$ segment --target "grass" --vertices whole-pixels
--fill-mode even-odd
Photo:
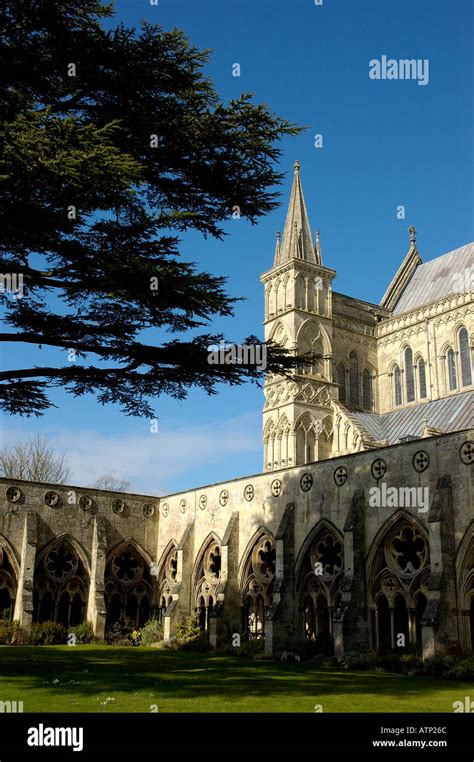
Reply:
[[[153,704],[158,712],[293,712],[313,713],[318,703],[327,712],[452,712],[452,702],[472,694],[472,684],[422,677],[411,677],[381,673],[359,672],[286,663],[255,661],[241,658],[184,652],[165,651],[142,647],[78,646],[73,647],[63,646],[47,646],[0,647],[0,700],[23,700],[24,712],[150,712]]]

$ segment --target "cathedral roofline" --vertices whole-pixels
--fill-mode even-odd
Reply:
[[[416,231],[413,225],[409,227],[410,236],[410,248],[405,258],[389,285],[379,305],[389,310],[393,310],[412,278],[418,266],[423,263],[416,246]]]

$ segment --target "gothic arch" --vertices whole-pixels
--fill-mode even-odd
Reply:
[[[474,521],[471,521],[459,546],[456,558],[456,567],[459,608],[461,616],[461,633],[462,645],[466,651],[470,651],[474,650]]]
[[[121,620],[125,620],[135,627],[142,626],[150,619],[153,591],[153,585],[150,571],[152,562],[151,556],[132,538],[128,538],[121,541],[109,551],[106,561],[105,578],[105,595],[107,614],[107,628]]]
[[[239,583],[242,611],[242,631],[247,638],[264,638],[266,614],[272,602],[272,594],[275,577],[276,543],[273,534],[263,527],[259,527],[247,545],[239,566]]]
[[[421,647],[421,620],[426,602],[426,582],[430,571],[429,562],[429,539],[425,528],[416,517],[404,510],[399,510],[388,519],[379,530],[370,547],[367,558],[367,572],[369,607],[371,612],[372,640],[374,649],[381,652],[396,648],[398,650],[411,644]]]
[[[336,365],[336,382],[338,386],[339,392],[339,400],[342,404],[347,405],[347,373],[348,373],[346,361],[339,360]]]
[[[349,386],[348,390],[349,404],[351,407],[360,408],[361,386],[360,382],[361,374],[362,360],[360,351],[354,347],[351,347],[349,353]]]
[[[325,460],[330,458],[332,454],[333,446],[334,427],[331,415],[327,415],[322,419],[318,440],[318,460]]]
[[[285,413],[283,414],[278,421],[275,434],[276,438],[276,457],[279,467],[286,467],[288,464],[290,449],[291,423]]]
[[[11,566],[16,578],[18,579],[20,572],[20,564],[18,560],[14,549],[12,545],[9,541],[5,536],[0,534],[0,551],[3,550],[7,554],[9,562]]]
[[[321,518],[313,527],[310,531],[302,544],[297,556],[295,563],[295,577],[298,578],[304,556],[318,533],[324,528],[333,533],[343,542],[343,536],[341,532],[335,524],[326,518]]]
[[[36,557],[36,566],[43,557],[50,547],[63,541],[69,543],[74,549],[82,563],[88,576],[90,576],[90,561],[88,553],[78,541],[68,533],[64,532],[54,538],[42,548]]]
[[[416,399],[416,394],[414,362],[413,351],[411,346],[408,342],[404,342],[401,349],[402,365],[404,370],[405,390],[405,396],[406,402],[414,402]]]
[[[340,602],[340,584],[344,571],[344,543],[342,535],[335,525],[325,519],[321,519],[310,532],[299,552],[295,567],[296,585],[296,593],[300,615],[299,629],[304,639],[316,641],[320,650],[326,653],[333,653],[333,612]]]
[[[9,620],[13,619],[16,599],[19,574],[19,565],[12,546],[4,536],[0,534],[0,618],[6,618]]]
[[[391,381],[391,397],[392,407],[402,406],[404,397],[403,392],[402,375],[402,371],[399,363],[393,360],[388,369],[388,376]]]
[[[265,469],[271,470],[275,467],[276,453],[275,441],[276,433],[276,427],[274,422],[271,418],[267,420],[264,429],[263,439],[264,449],[264,461]]]
[[[218,590],[221,580],[221,561],[222,557],[221,542],[216,533],[210,532],[204,541],[196,557],[192,575],[192,585],[194,606],[199,615],[199,623],[201,630],[205,631],[209,630],[211,613],[217,601]]]
[[[302,355],[311,353],[318,354],[328,357],[331,353],[331,343],[325,327],[313,318],[308,318],[300,327],[297,333],[296,340],[298,350],[298,354]],[[319,375],[324,378],[330,379],[329,363],[328,359],[314,360],[313,365],[304,367],[301,370],[303,374]]]
[[[301,465],[307,463],[314,462],[317,458],[318,439],[320,431],[320,424],[307,410],[299,416],[294,425],[294,431],[296,438],[296,464]]]
[[[173,602],[173,594],[177,585],[178,559],[177,560],[178,544],[173,538],[168,543],[161,555],[160,561],[158,565],[157,584],[158,616],[160,622]]]
[[[467,387],[472,385],[473,376],[472,361],[472,346],[473,342],[466,325],[463,321],[457,321],[454,333],[454,344],[457,350],[459,387]]]
[[[87,554],[78,541],[73,538],[67,533],[62,533],[44,546],[37,556],[33,578],[33,617],[35,621],[57,621],[66,627],[79,624],[84,621],[90,581],[90,567]]]

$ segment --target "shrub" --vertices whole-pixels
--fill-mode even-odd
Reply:
[[[176,626],[176,639],[178,644],[182,645],[196,641],[201,635],[201,630],[200,630],[198,613],[196,612],[187,617],[180,620]]]
[[[13,623],[1,617],[0,622],[0,645],[10,644],[13,636],[14,624],[18,625],[18,623]]]
[[[131,645],[131,642],[129,638],[133,629],[130,623],[124,619],[120,619],[107,628],[106,635],[106,640],[109,644],[116,645]]]
[[[474,681],[474,656],[470,656],[470,657],[463,659],[453,666],[446,674],[446,676],[453,679],[462,680],[470,680]]]
[[[205,652],[209,651],[211,647],[207,636],[204,632],[200,632],[199,636],[195,639],[182,643],[177,643],[177,650],[184,651],[201,652]]]
[[[15,625],[12,637],[10,641],[11,645],[17,646],[30,645],[31,643],[31,635],[29,631],[19,626],[19,622],[12,623]]]
[[[346,669],[355,670],[359,670],[361,671],[370,669],[374,664],[374,659],[370,657],[370,655],[366,653],[354,652],[346,652],[340,661],[340,666]]]
[[[83,644],[91,643],[94,637],[94,634],[92,624],[89,622],[84,622],[80,624],[68,628],[68,635],[73,633],[76,637],[76,643]]]
[[[293,637],[286,637],[288,638],[277,639],[274,644],[274,653],[277,658],[285,660],[295,660],[293,655],[297,656],[299,661],[307,661],[315,656],[323,653],[321,650],[317,641],[309,641]]]
[[[263,638],[259,638],[241,642],[241,646],[232,649],[236,656],[248,658],[253,658],[260,654],[264,653],[265,642]]]
[[[157,643],[163,640],[163,625],[156,620],[150,620],[142,627],[141,634],[141,644],[145,646],[149,646],[153,644]]]
[[[30,639],[32,645],[50,645],[65,644],[67,641],[67,632],[65,628],[62,624],[50,621],[48,621],[41,623],[34,623],[31,628]]]

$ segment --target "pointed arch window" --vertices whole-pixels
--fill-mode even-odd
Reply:
[[[422,399],[426,398],[427,394],[426,389],[426,372],[425,363],[423,358],[419,358],[417,366],[418,370],[418,380],[419,394],[419,398]]]
[[[411,348],[407,347],[404,354],[405,364],[406,393],[407,402],[413,402],[415,399],[414,367],[413,364],[413,354]]]
[[[339,390],[339,400],[346,405],[347,399],[346,371],[346,369],[344,365],[341,361],[337,367],[337,379]]]
[[[372,379],[369,371],[366,367],[363,372],[362,382],[363,390],[363,406],[365,410],[372,410]]]
[[[460,358],[461,362],[461,378],[462,386],[468,386],[472,384],[472,375],[470,354],[469,339],[467,329],[463,326],[459,331],[458,337]]]
[[[398,365],[395,365],[393,372],[394,396],[394,402],[395,406],[400,406],[402,403],[402,392],[401,375],[401,371]]]
[[[352,351],[350,354],[349,386],[350,402],[351,407],[359,407],[359,361],[356,352]]]
[[[454,350],[450,347],[447,352],[446,358],[448,375],[449,387],[450,391],[456,390],[457,386],[456,360]]]

